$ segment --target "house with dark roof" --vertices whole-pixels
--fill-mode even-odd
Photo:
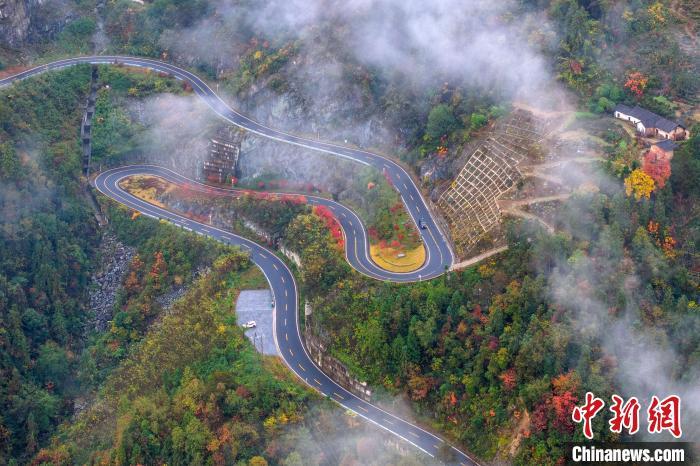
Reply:
[[[688,138],[688,133],[685,127],[676,122],[667,119],[639,106],[630,107],[623,104],[618,104],[614,110],[614,117],[633,123],[638,133],[644,136],[670,140],[682,140]]]
[[[658,156],[662,156],[667,159],[672,158],[674,150],[679,146],[674,141],[669,139],[665,139],[655,144],[651,145],[650,150]]]

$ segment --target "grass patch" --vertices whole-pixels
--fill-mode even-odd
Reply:
[[[421,267],[425,261],[426,256],[425,249],[422,243],[416,247],[408,250],[404,250],[390,247],[382,248],[377,244],[370,246],[370,254],[373,261],[383,269],[393,272],[411,272]]]

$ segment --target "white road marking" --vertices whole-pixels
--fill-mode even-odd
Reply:
[[[298,362],[298,366],[301,370],[306,371],[306,369],[299,363]]]

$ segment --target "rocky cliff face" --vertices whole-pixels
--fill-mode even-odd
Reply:
[[[50,39],[57,35],[67,23],[79,16],[75,10],[75,6],[72,2],[61,0],[0,0],[0,46],[12,48],[19,48],[29,43],[36,43],[46,39]]]
[[[28,6],[29,2],[26,0],[0,0],[0,44],[10,47],[19,47],[25,42],[29,34],[30,22],[30,16]]]

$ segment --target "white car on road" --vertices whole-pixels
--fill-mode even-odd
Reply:
[[[249,321],[242,325],[242,327],[247,329],[256,327],[256,322],[254,321]]]

